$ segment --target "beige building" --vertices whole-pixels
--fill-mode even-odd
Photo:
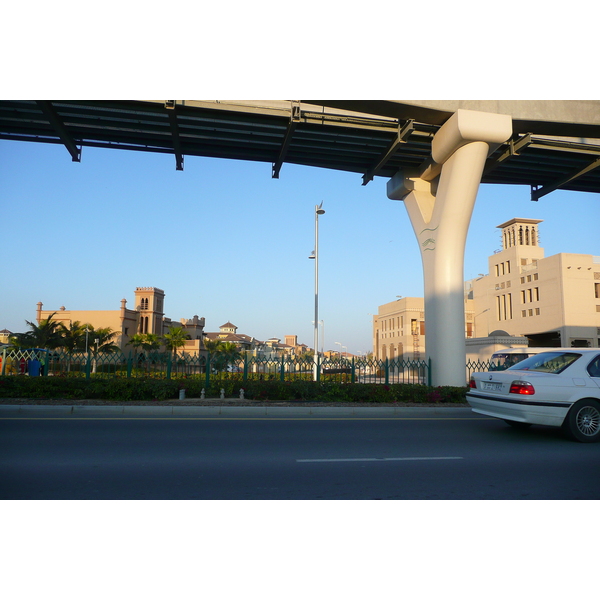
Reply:
[[[544,258],[544,250],[539,245],[539,220],[529,219],[513,219],[498,226],[502,232],[502,250],[489,257],[489,274],[472,281],[472,295],[476,306],[475,329],[477,336],[486,336],[490,331],[501,329],[512,335],[526,336],[533,347],[598,347],[600,338],[600,256],[563,253]]]
[[[38,302],[36,316],[38,323],[56,312],[52,320],[61,322],[68,327],[70,323],[78,321],[83,324],[89,324],[96,328],[110,327],[116,334],[115,342],[122,350],[126,348],[131,337],[137,333],[143,334],[147,333],[162,336],[175,327],[182,327],[190,337],[182,351],[188,354],[198,354],[205,350],[203,340],[203,331],[206,319],[195,316],[190,320],[183,319],[179,322],[175,322],[164,316],[164,304],[165,292],[159,288],[149,287],[137,287],[135,291],[134,309],[126,308],[127,300],[122,298],[119,310],[94,311],[86,310],[67,310],[64,306],[54,310],[43,310],[43,304]]]
[[[512,219],[498,226],[502,232],[502,250],[489,257],[489,274],[465,283],[465,335],[467,360],[488,359],[494,351],[505,348],[522,346],[543,347],[600,347],[600,256],[562,253],[545,258],[543,249],[539,244],[539,225],[542,221],[534,219]],[[375,358],[382,359],[402,356],[408,359],[425,358],[424,302],[422,298],[402,298],[396,301],[379,306],[379,313],[373,317],[373,345]]]
[[[383,360],[401,357],[407,360],[418,360],[425,359],[425,329],[424,298],[407,297],[379,306],[379,313],[373,317],[373,353],[375,358]],[[465,294],[465,338],[469,340],[474,337],[474,301]]]

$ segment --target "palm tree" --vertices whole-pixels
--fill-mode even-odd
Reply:
[[[48,318],[40,321],[39,325],[29,321],[26,321],[31,330],[23,334],[18,334],[17,344],[22,347],[27,348],[34,348],[53,349],[62,346],[62,338],[60,328],[60,323],[52,320],[56,312],[51,314]]]
[[[240,360],[242,356],[240,351],[238,347],[235,343],[231,342],[222,342],[220,347],[218,351],[218,355],[219,355],[226,368],[230,365],[234,365]]]
[[[77,350],[83,350],[85,347],[85,338],[87,325],[83,324],[79,321],[70,322],[68,327],[62,323],[59,326],[59,330],[62,337],[62,346],[70,355]]]
[[[214,354],[219,353],[222,346],[223,346],[223,342],[220,340],[211,340],[205,339],[204,344],[209,353]]]
[[[117,352],[120,348],[114,342],[114,337],[118,334],[108,327],[94,329],[89,323],[86,327],[89,333],[90,339],[94,341],[90,348],[94,356],[93,367],[92,373],[96,373],[97,365],[97,358],[99,353],[112,353]]]
[[[148,334],[141,334],[144,336],[144,340],[142,343],[142,347],[144,350],[149,352],[154,350],[158,350],[161,344],[159,336],[156,334],[146,333]]]
[[[137,353],[144,343],[145,339],[143,334],[135,333],[129,340],[128,344],[134,348],[134,354],[137,358]]]
[[[236,344],[232,342],[223,342],[221,347],[220,352],[234,358],[240,358],[241,354]]]
[[[186,340],[190,340],[190,335],[186,333],[182,327],[174,327],[167,333],[163,335],[163,341],[168,351],[172,351],[175,357],[178,349],[184,347]]]

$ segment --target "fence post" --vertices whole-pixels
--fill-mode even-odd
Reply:
[[[171,379],[172,361],[172,356],[170,352],[168,353],[167,362],[166,375],[166,379],[169,380]]]
[[[285,358],[283,354],[281,358],[280,377],[280,381],[283,382],[285,381]]]
[[[6,347],[2,352],[2,362],[1,375],[4,376],[6,371]]]
[[[317,352],[317,362],[316,377],[316,381],[319,382],[320,382],[321,369],[321,357]]]
[[[429,357],[428,360],[428,371],[427,383],[431,388],[432,382],[432,366],[431,357]]]
[[[210,384],[210,380],[211,358],[211,353],[209,352],[207,353],[206,366],[205,387],[208,393],[209,386]]]
[[[129,355],[127,361],[127,378],[131,378],[131,377],[133,366],[132,352],[130,350]]]
[[[351,383],[355,383],[355,358],[353,355],[352,359],[351,374]]]
[[[386,357],[385,362],[385,385],[389,385],[389,358]]]
[[[243,377],[243,381],[247,381],[248,371],[248,355],[246,351],[244,354],[244,360]]]
[[[49,368],[50,355],[50,351],[45,349],[44,354],[44,359],[42,363],[42,365],[41,374],[44,376],[48,376]]]
[[[91,376],[91,355],[89,349],[88,352],[86,362],[86,380],[89,380]]]

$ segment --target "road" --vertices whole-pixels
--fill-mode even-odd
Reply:
[[[15,411],[3,406],[0,412],[0,499],[413,499],[600,499],[600,444],[580,444],[567,440],[557,428],[533,427],[525,431],[514,430],[501,421],[476,415],[466,408],[426,409],[398,409],[391,413],[374,409],[358,414],[338,409],[304,412],[291,410],[268,414],[256,408],[234,409],[225,414],[198,410],[180,417],[149,409],[132,414],[97,409],[77,412],[39,410]]]

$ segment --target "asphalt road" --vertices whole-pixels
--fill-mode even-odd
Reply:
[[[74,413],[43,409],[20,411],[4,408],[0,413],[0,499],[414,499],[600,499],[600,444],[579,444],[566,439],[558,429],[537,426],[524,431],[512,429],[499,420],[479,416],[464,408],[399,410],[378,413],[375,409],[356,415],[340,409],[304,412],[284,409],[270,415],[258,409],[234,410],[223,413],[192,411],[182,417],[149,409],[134,414],[96,409]]]

